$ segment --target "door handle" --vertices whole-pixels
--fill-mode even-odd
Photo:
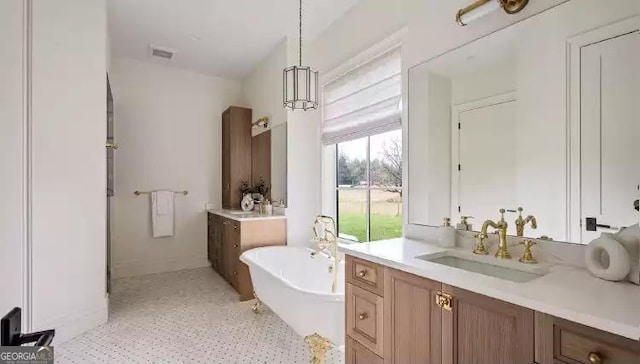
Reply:
[[[598,228],[609,229],[615,230],[619,230],[619,228],[606,224],[598,224],[597,219],[598,218],[592,217],[588,217],[584,220],[586,220],[586,231],[597,231]]]

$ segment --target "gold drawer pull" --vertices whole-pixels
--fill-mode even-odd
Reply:
[[[238,274],[236,270],[233,270],[233,274],[234,276]]]
[[[238,229],[238,225],[234,225],[234,230],[237,230]]]
[[[234,249],[235,248],[238,248],[238,245],[237,244],[233,244]]]
[[[106,141],[105,147],[107,148],[118,149],[118,147],[119,147],[117,143],[107,142]]]
[[[365,277],[367,273],[366,270],[361,270],[363,271],[359,271],[357,274],[358,277],[363,278]]]
[[[364,320],[368,318],[368,314],[366,313],[361,313],[361,315],[360,313],[358,317],[359,319],[360,320]]]
[[[602,364],[603,362],[603,360],[601,356],[598,352],[590,352],[588,357],[591,364]]]

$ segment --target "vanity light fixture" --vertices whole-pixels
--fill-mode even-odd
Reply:
[[[283,102],[284,108],[292,110],[312,110],[318,108],[318,72],[309,66],[302,66],[302,0],[299,0],[299,64],[285,68],[283,72]]]
[[[267,129],[269,125],[269,120],[270,120],[268,116],[266,116],[259,118],[259,119],[252,123],[252,129],[256,129],[260,128]]]
[[[469,23],[494,11],[501,8],[508,14],[516,14],[526,7],[529,0],[477,0],[476,2],[460,10],[456,14],[456,22],[461,26],[465,26]]]

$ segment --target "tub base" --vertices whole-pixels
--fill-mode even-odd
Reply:
[[[331,341],[328,339],[323,337],[316,333],[306,336],[304,340],[308,345],[313,356],[311,360],[311,364],[321,364],[325,362],[326,355],[332,346]]]

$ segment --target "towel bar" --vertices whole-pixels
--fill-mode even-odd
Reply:
[[[133,193],[137,196],[141,195],[142,194],[150,194],[154,191],[136,191]],[[182,191],[170,191],[173,192],[175,194],[188,195],[188,191],[186,190]]]

